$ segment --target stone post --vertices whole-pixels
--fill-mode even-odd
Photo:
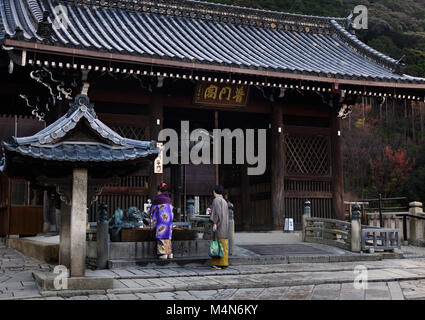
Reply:
[[[62,201],[61,206],[59,223],[60,227],[60,237],[59,260],[59,264],[70,268],[71,254],[70,234],[71,212],[71,207]]]
[[[361,215],[360,206],[356,204],[354,204],[352,210],[351,232],[351,251],[354,252],[361,252],[362,240]]]
[[[109,226],[107,218],[107,210],[108,206],[105,204],[101,204],[99,207],[97,222],[97,233],[96,237],[97,253],[97,269],[107,269],[108,265],[109,253],[109,244],[110,240],[109,231]]]
[[[410,232],[409,243],[413,244],[414,245],[421,245],[425,242],[424,235],[424,220],[420,219],[416,219],[411,217],[409,219],[410,228]],[[425,215],[423,211],[423,206],[421,202],[412,202],[410,203],[409,204],[409,214],[420,217],[425,217]]]
[[[86,257],[86,247],[87,203],[88,169],[74,169],[73,174],[72,200],[71,215],[71,229],[70,233],[71,237],[71,277],[84,277],[85,273]]]
[[[302,218],[302,241],[305,242],[306,236],[307,218],[310,218],[311,216],[311,202],[308,200],[306,200],[304,204],[304,210]]]
[[[234,238],[235,230],[234,217],[234,213],[233,209],[234,207],[233,205],[229,200],[228,205],[229,217],[228,221],[229,225],[229,237],[228,235],[229,243],[229,255],[233,255],[234,249]]]
[[[195,213],[195,200],[191,198],[190,197],[187,201],[187,214],[189,222],[192,216],[193,217]]]

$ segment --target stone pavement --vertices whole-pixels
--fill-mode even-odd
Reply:
[[[148,268],[136,267],[124,269],[87,271],[88,275],[93,274],[103,274],[114,278],[114,288],[109,290],[40,292],[32,276],[32,271],[52,271],[54,266],[24,256],[15,250],[7,248],[0,243],[0,299],[60,300],[64,299],[81,300],[250,300],[365,300],[383,300],[425,299],[425,258],[351,262],[251,265],[234,265],[225,270],[215,270],[204,267],[168,267]],[[355,268],[360,265],[368,269],[368,288],[364,290],[354,288]],[[423,256],[424,248],[405,247],[402,251],[411,252],[416,256]]]
[[[269,231],[267,232],[235,232],[235,244],[238,245],[263,244],[289,244],[298,243],[302,242],[302,232],[285,233],[281,231]]]
[[[39,291],[32,276],[32,272],[37,271],[49,271],[53,270],[53,266],[39,261],[35,259],[26,257],[14,249],[7,248],[4,244],[0,242],[0,299],[26,297],[30,297],[39,295]]]

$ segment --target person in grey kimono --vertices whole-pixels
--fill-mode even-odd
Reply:
[[[215,186],[213,192],[215,198],[214,199],[212,204],[210,220],[213,224],[213,234],[214,238],[218,240],[222,244],[224,251],[224,256],[221,258],[212,258],[211,261],[212,268],[217,269],[222,269],[227,268],[229,264],[228,259],[228,224],[229,214],[227,201],[223,197],[224,190],[222,186]]]

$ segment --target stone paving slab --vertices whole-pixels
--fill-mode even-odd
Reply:
[[[88,295],[88,300],[109,300],[107,296],[105,295],[90,295],[89,297]]]
[[[101,275],[114,278],[114,289],[105,290],[39,291],[32,276],[33,271],[53,270],[53,266],[30,258],[26,258],[14,250],[7,249],[0,245],[0,299],[21,299],[25,300],[50,299],[124,300],[137,299],[145,300],[160,299],[170,300],[197,299],[215,300],[246,299],[266,300],[295,299],[299,300],[312,299],[334,299],[378,300],[382,299],[403,300],[425,299],[425,258],[415,259],[396,259],[373,261],[351,261],[328,263],[316,263],[300,264],[291,263],[252,265],[234,265],[225,270],[215,270],[205,267],[166,267],[160,268],[132,267],[127,269],[105,270],[87,270],[87,275]],[[359,290],[354,288],[353,281],[356,276],[353,271],[359,264],[367,267],[369,279],[368,290]]]
[[[369,285],[369,286],[365,293],[366,293],[365,300],[391,300],[391,295],[389,291],[389,289],[385,282],[381,284],[373,286]]]
[[[283,300],[308,300],[311,296],[314,287],[313,285],[309,285],[307,286],[300,286],[290,287],[283,295]]]
[[[116,298],[119,300],[139,300],[139,297],[134,294],[116,294]]]
[[[153,293],[152,296],[157,300],[175,300],[175,296],[176,296],[174,292],[163,292],[159,293]]]
[[[263,288],[257,288],[251,289],[247,288],[249,289],[241,289],[237,290],[235,294],[229,299],[231,300],[255,300],[267,289]]]
[[[199,300],[198,298],[190,294],[189,292],[185,291],[176,291],[175,294],[175,300]],[[214,300],[216,300],[218,299],[214,297]]]
[[[325,284],[321,285],[316,285],[314,288],[313,293],[311,299],[314,300],[338,300],[340,296],[341,286],[341,284]]]
[[[191,290],[187,292],[193,296],[200,300],[212,300],[213,297],[217,294],[217,290]]]
[[[357,289],[355,288],[353,283],[344,283],[340,285],[342,286],[341,287],[339,299],[342,300],[364,300],[365,298],[365,292],[366,290],[361,289]]]
[[[174,278],[163,278],[162,280],[167,283],[173,286],[176,291],[182,290],[186,290],[187,288],[187,283],[181,280]]]
[[[391,298],[391,300],[404,300],[403,292],[402,291],[400,284],[397,282],[388,282],[387,284],[390,292]]]
[[[156,300],[156,298],[152,295],[144,293],[135,293],[136,296],[139,297],[140,300]]]
[[[257,298],[260,300],[283,300],[284,295],[289,289],[289,287],[278,287],[274,288],[266,288]]]

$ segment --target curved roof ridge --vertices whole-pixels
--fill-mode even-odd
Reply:
[[[63,137],[76,126],[83,117],[88,121],[92,129],[97,132],[100,136],[121,147],[129,147],[156,148],[152,144],[152,142],[134,140],[123,137],[114,131],[98,119],[92,105],[86,95],[77,95],[75,98],[74,103],[71,103],[71,107],[67,114],[66,114],[44,129],[34,135],[27,137],[14,137],[12,142],[20,145],[25,144],[31,144],[35,143],[41,145],[51,144],[55,140]]]
[[[265,13],[283,15],[290,17],[305,18],[316,18],[328,20],[330,21],[331,19],[344,21],[346,18],[337,17],[319,16],[302,14],[292,13],[284,11],[280,11],[263,9],[234,5],[221,3],[212,2],[197,0],[160,0],[155,2],[164,3],[176,2],[179,3],[190,3],[220,8],[224,9],[233,8],[240,10],[244,10],[248,12]],[[143,0],[140,2],[149,2]],[[153,1],[148,1],[151,2]]]
[[[390,69],[394,72],[394,70],[397,65],[398,61],[374,49],[358,39],[356,35],[351,33],[345,28],[339,24],[336,20],[331,20],[331,24],[341,39],[346,41],[351,46],[374,60],[378,63]]]
[[[274,24],[276,28],[280,23],[284,24],[287,23],[297,25],[310,26],[324,28],[331,28],[330,22],[332,19],[345,24],[346,18],[319,16],[307,15],[277,11],[238,6],[233,5],[194,0],[141,0],[137,1],[131,0],[117,0],[113,1],[105,0],[60,0],[66,2],[97,7],[102,6],[108,8],[116,8],[131,11],[139,11],[158,14],[172,15],[216,21],[220,20],[227,23],[244,24],[255,26],[263,26],[268,27]]]
[[[68,113],[41,131],[31,136],[18,138],[12,137],[1,143],[2,147],[9,152],[15,152],[21,155],[39,159],[77,162],[75,161],[90,162],[131,161],[157,155],[160,150],[154,141],[141,141],[124,138],[99,120],[87,95],[80,94],[76,96],[74,102],[70,104],[70,108]],[[82,118],[86,119],[93,130],[97,132],[105,141],[100,140],[97,142],[71,141],[57,140],[66,136],[71,130],[75,128]],[[3,157],[0,161],[0,173],[6,169],[7,162]],[[106,143],[112,142],[111,146]]]

